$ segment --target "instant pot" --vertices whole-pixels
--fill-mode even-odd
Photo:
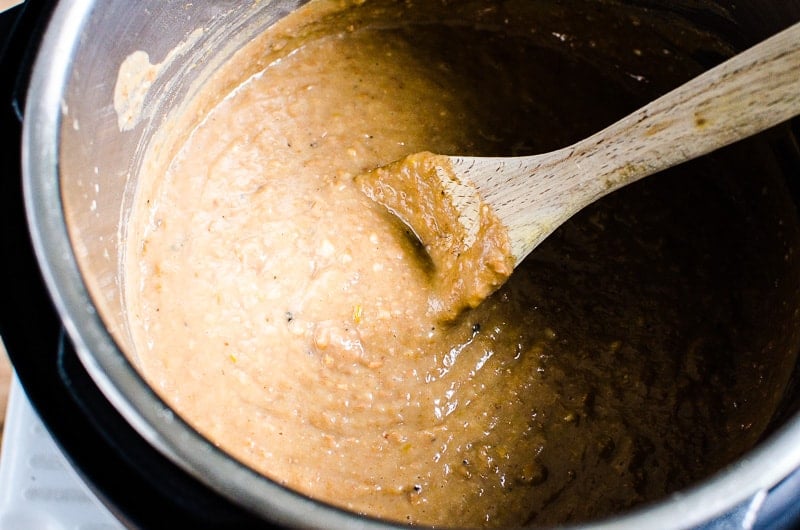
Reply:
[[[0,124],[7,140],[1,152],[4,268],[5,285],[0,331],[19,379],[39,416],[79,474],[116,516],[130,528],[258,528],[286,526],[341,528],[383,528],[384,522],[356,516],[292,492],[236,463],[181,420],[149,387],[120,349],[127,341],[118,280],[119,225],[131,192],[128,180],[142,155],[141,145],[171,105],[177,105],[225,56],[302,2],[251,2],[73,1],[31,1],[0,15],[3,50],[0,83]],[[654,504],[594,525],[611,528],[791,528],[800,520],[800,411],[797,386],[800,369],[795,370],[781,414],[768,436],[753,450],[709,479]],[[800,1],[663,2],[636,0],[626,3],[695,20],[698,25],[725,36],[736,49],[742,49],[800,20]],[[121,133],[113,106],[114,83],[121,61],[134,50],[145,49],[155,63],[192,34],[197,43],[168,65],[169,75],[159,77],[160,107],[150,109],[144,124],[133,131]],[[791,124],[775,147],[796,198],[800,198],[800,152],[795,138],[800,126]]]

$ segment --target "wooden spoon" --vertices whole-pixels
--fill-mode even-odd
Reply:
[[[475,306],[504,283],[513,270],[541,241],[582,208],[625,185],[757,133],[800,114],[800,22],[684,84],[589,138],[555,151],[534,156],[503,158],[452,156],[418,153],[355,178],[366,195],[387,208],[413,230],[434,263],[433,293],[430,298],[430,313],[449,320],[466,308]]]

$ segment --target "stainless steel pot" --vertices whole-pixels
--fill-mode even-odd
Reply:
[[[146,146],[165,117],[184,100],[222,61],[259,32],[304,2],[284,0],[240,2],[187,2],[66,0],[59,3],[49,23],[29,87],[25,115],[23,149],[25,204],[36,251],[49,290],[84,367],[114,406],[148,442],[203,483],[267,520],[281,524],[333,528],[376,528],[389,526],[384,522],[356,516],[292,492],[237,463],[187,425],[153,392],[124,352],[133,351],[127,334],[120,279],[120,254],[136,174]],[[744,458],[701,483],[650,506],[597,523],[600,528],[695,527],[742,506],[756,509],[768,491],[800,467],[800,414],[788,415],[775,431]],[[761,2],[678,2],[665,9],[656,2],[629,2],[638,6],[669,10],[729,39],[734,48],[741,48],[800,19],[800,1],[775,1],[765,5]],[[133,116],[132,127],[121,126],[114,98],[121,63],[136,50],[146,50],[151,65],[161,65],[157,78]]]

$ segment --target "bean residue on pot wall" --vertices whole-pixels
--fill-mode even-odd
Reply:
[[[580,213],[531,254],[500,291],[448,327],[425,317],[430,271],[403,227],[361,194],[352,181],[354,175],[418,151],[478,155],[519,155],[560,148],[595,131],[708,67],[696,58],[730,56],[732,48],[676,16],[604,2],[387,2],[317,1],[286,18],[239,53],[217,75],[240,85],[191,131],[174,130],[168,138],[181,149],[163,172],[147,164],[132,222],[126,277],[130,315],[143,373],[175,410],[231,455],[277,481],[319,499],[361,513],[412,523],[460,526],[575,523],[618,513],[689,485],[739,457],[758,442],[777,406],[795,359],[799,338],[792,324],[800,303],[797,255],[798,219],[765,139],[753,139],[618,191]],[[269,56],[264,70],[253,77],[237,78],[248,66]]]
[[[168,66],[196,44],[202,34],[202,29],[197,29],[189,37],[175,46],[160,63],[152,64],[147,52],[138,50],[128,55],[120,66],[115,85],[113,99],[118,125],[120,131],[129,131],[139,124],[143,117],[148,114],[150,89]]]

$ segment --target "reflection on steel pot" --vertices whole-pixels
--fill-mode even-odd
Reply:
[[[795,251],[800,235],[793,193],[800,160],[791,125],[785,125],[723,155],[708,166],[724,176],[697,184],[676,177],[653,184],[659,208],[642,207],[652,189],[641,187],[613,198],[615,215],[591,210],[582,222],[629,231],[647,255],[682,247],[661,270],[621,263],[627,247],[613,238],[588,241],[585,230],[567,228],[526,268],[528,276],[569,269],[571,282],[555,295],[519,286],[522,302],[536,299],[557,323],[598,319],[577,339],[629,330],[639,338],[635,349],[612,339],[601,353],[591,341],[585,354],[574,346],[551,346],[557,360],[547,364],[548,374],[560,372],[563,400],[576,399],[567,407],[555,408],[571,426],[582,414],[601,416],[611,399],[623,402],[631,447],[620,443],[591,446],[615,464],[637,497],[609,509],[601,478],[581,483],[582,475],[557,463],[567,454],[550,450],[549,477],[544,470],[527,483],[564,482],[580,500],[598,489],[598,510],[564,510],[551,518],[543,507],[521,518],[536,525],[593,521],[615,527],[696,526],[723,517],[753,516],[769,491],[800,467],[800,421],[795,383],[800,330],[794,316],[800,308],[800,268]],[[198,108],[193,99],[238,50],[303,3],[274,1],[249,3],[92,5],[62,1],[51,19],[28,92],[23,155],[27,214],[46,281],[82,363],[103,392],[132,426],[157,449],[213,489],[269,521],[292,525],[330,527],[383,527],[391,523],[347,512],[278,484],[232,458],[182,419],[185,410],[170,407],[140,374],[122,276],[124,251],[139,176],[170,159],[174,148],[163,131],[188,130],[220,100],[211,98]],[[482,143],[469,145],[484,152],[549,150],[598,128],[716,63],[800,19],[800,2],[773,2],[768,6],[704,2],[697,6],[664,8],[645,2],[613,3],[587,0],[565,9],[557,3],[466,2],[408,10],[404,3],[373,0],[363,5],[398,8],[405,23],[426,22],[437,13],[447,12],[449,49],[423,29],[415,33],[414,50],[441,54],[436,63],[459,72],[458,49],[473,53],[469,39],[459,40],[454,17],[480,13],[471,23],[511,36],[536,50],[535,76],[525,77],[527,64],[504,70],[509,79],[470,79],[478,93],[491,83],[514,85],[513,102],[522,94],[530,97],[515,121],[513,107],[498,101],[482,117],[479,97],[469,118],[481,123]],[[682,287],[687,307],[668,307],[647,288],[649,277],[662,274],[682,285],[687,263],[698,263],[697,280]],[[687,464],[648,469],[642,463],[661,451],[676,429],[685,431],[693,451]],[[214,92],[222,97],[293,46],[288,36],[262,56],[247,62]],[[684,341],[683,332],[647,316],[663,312],[689,315],[690,334],[713,327],[718,332],[710,338]],[[646,234],[646,228],[663,216],[682,233]],[[661,362],[654,350],[683,342],[681,356]],[[699,213],[700,198],[716,193],[727,198],[716,207]],[[483,54],[485,62],[518,61],[513,45],[501,55]],[[639,313],[617,314],[610,305],[636,300]],[[581,298],[581,292],[594,292],[593,283],[605,284],[604,298]],[[588,393],[580,390],[603,378],[608,384]],[[746,241],[744,255],[726,253]],[[704,396],[702,402],[681,399],[691,393]],[[540,416],[531,428],[550,428]],[[608,273],[612,266],[633,276]],[[501,143],[503,134],[521,141]],[[659,481],[659,488],[649,488],[646,480]],[[604,252],[586,252],[593,243]]]

